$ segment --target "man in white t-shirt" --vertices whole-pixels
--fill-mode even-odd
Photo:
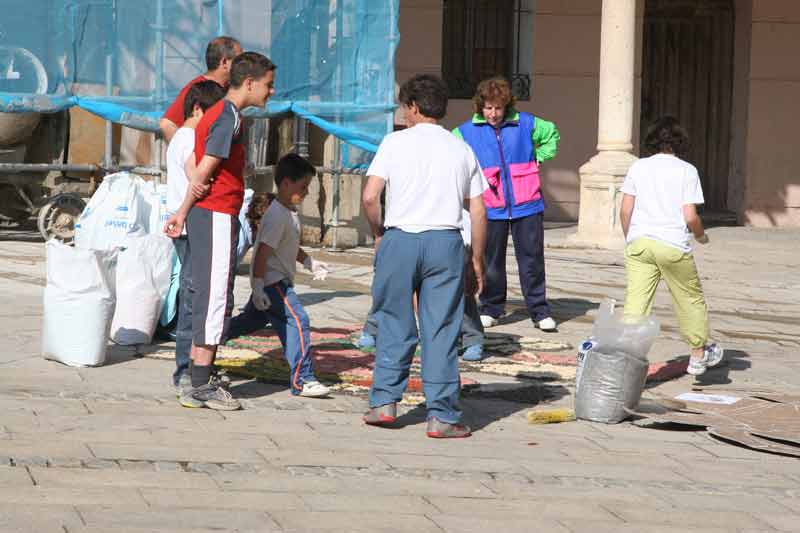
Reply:
[[[642,159],[631,166],[621,189],[623,196],[620,216],[627,243],[625,258],[628,282],[626,291],[625,314],[631,316],[650,315],[659,280],[664,278],[671,293],[681,332],[692,351],[687,371],[694,375],[701,375],[709,367],[715,366],[723,359],[723,349],[717,344],[708,342],[709,332],[707,308],[695,262],[691,254],[690,231],[698,243],[705,244],[709,241],[696,210],[696,205],[705,203],[696,167],[676,157],[688,146],[688,136],[674,117],[663,117],[654,123],[647,132],[644,145],[656,154]]]
[[[480,293],[484,279],[483,256],[485,248],[486,218],[482,195],[487,185],[478,161],[469,146],[439,125],[437,121],[446,115],[447,87],[439,77],[418,74],[402,85],[399,95],[408,128],[385,136],[368,170],[368,180],[363,193],[363,205],[376,241],[376,260],[373,287],[373,306],[379,329],[372,386],[369,399],[370,409],[363,419],[369,425],[387,425],[396,421],[396,405],[405,390],[416,345],[420,342],[422,351],[422,380],[428,411],[427,436],[437,438],[469,437],[471,429],[460,423],[458,349],[464,310],[464,245],[461,235],[463,205],[468,202],[471,221],[472,261]],[[380,193],[386,188],[385,222],[380,221]],[[415,291],[419,299],[419,332],[416,323],[412,301]]]
[[[184,200],[189,182],[186,175],[185,166],[190,157],[194,157],[195,137],[195,128],[205,111],[225,96],[225,90],[213,81],[207,80],[195,83],[187,92],[184,101],[184,123],[175,133],[168,147],[166,156],[167,164],[167,210],[169,215],[176,213]],[[173,383],[176,388],[176,392],[179,397],[183,389],[191,389],[191,380],[188,372],[191,360],[192,330],[191,283],[192,279],[190,253],[185,233],[173,241],[180,264],[178,320],[176,330],[176,369],[173,375]]]

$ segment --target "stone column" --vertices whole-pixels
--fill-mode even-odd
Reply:
[[[625,244],[619,220],[620,188],[629,167],[637,159],[633,154],[634,70],[635,66],[636,0],[603,0],[602,11],[599,84],[598,153],[580,168],[580,203],[578,232],[570,237],[570,242],[579,245],[621,249]]]

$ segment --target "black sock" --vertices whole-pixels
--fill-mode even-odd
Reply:
[[[204,366],[195,364],[193,364],[191,372],[192,383],[192,387],[195,388],[205,385],[209,382],[211,374],[212,367],[209,365]]]

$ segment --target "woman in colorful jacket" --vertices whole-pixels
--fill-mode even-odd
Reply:
[[[517,112],[509,84],[504,78],[490,78],[479,83],[473,102],[474,114],[472,118],[455,129],[454,133],[470,145],[477,156],[490,187],[482,194],[487,210],[486,281],[480,300],[481,321],[484,327],[493,327],[504,313],[507,294],[506,252],[509,230],[512,236],[519,269],[521,287],[529,314],[535,325],[545,331],[554,331],[556,326],[546,299],[543,236],[543,218],[544,204],[540,184],[539,163],[555,157],[560,136],[554,124],[527,113]]]

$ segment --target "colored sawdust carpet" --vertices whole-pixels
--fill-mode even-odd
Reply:
[[[461,372],[476,372],[545,381],[573,381],[575,376],[575,357],[569,344],[536,338],[490,332],[486,334],[484,345],[485,358],[478,362],[460,361]],[[364,394],[371,387],[374,364],[374,349],[359,349],[356,344],[360,331],[360,326],[311,328],[311,355],[317,377],[335,391],[358,394]],[[216,364],[231,374],[272,383],[285,384],[289,383],[289,370],[278,335],[273,329],[262,329],[245,336],[234,338],[219,348]],[[418,346],[412,364],[405,402],[415,404],[422,400],[422,386],[420,364],[420,350]],[[139,347],[139,356],[167,359],[174,359],[174,349],[153,345]],[[462,374],[462,387],[473,388],[479,384]]]
[[[576,356],[571,345],[559,341],[495,332],[486,332],[484,342],[484,359],[478,362],[460,361],[463,388],[470,389],[477,387],[479,383],[463,375],[470,372],[499,375],[543,382],[575,382]],[[364,394],[372,384],[372,374],[374,366],[374,348],[360,349],[356,345],[361,326],[311,328],[312,356],[317,377],[336,391],[358,394]],[[283,354],[283,349],[276,332],[270,329],[263,329],[248,335],[235,338],[219,348],[216,363],[233,375],[280,384],[289,383],[289,368]],[[684,375],[686,367],[686,357],[650,364],[647,381],[664,381]],[[420,350],[418,346],[412,364],[405,402],[415,404],[422,400],[422,387],[420,367]],[[174,360],[174,348],[160,345],[137,346],[137,356]]]
[[[363,392],[371,386],[374,363],[374,354],[356,348],[355,341],[359,327],[339,327],[337,328],[311,328],[311,354],[316,375],[322,381],[333,386],[333,390],[348,392]],[[274,330],[264,329],[249,335],[230,340],[221,348],[215,364],[226,369],[229,373],[259,379],[270,382],[287,383],[289,379],[289,367],[285,359],[279,338]],[[407,391],[411,393],[422,392],[422,387],[418,356],[414,356]],[[470,380],[463,380],[465,385],[475,383]]]
[[[570,350],[570,345],[533,338],[524,338],[499,334],[488,334],[485,345],[487,358],[479,362],[461,362],[462,371],[473,371],[542,380],[573,380],[575,375],[574,356],[571,361],[565,356],[553,361],[543,361],[531,350]],[[356,345],[360,327],[311,328],[311,352],[317,377],[324,382],[333,384],[334,390],[350,392],[361,392],[371,387],[374,364],[374,349],[359,349]],[[273,330],[265,329],[249,335],[230,340],[218,353],[217,364],[233,374],[279,383],[286,383],[289,378],[289,371],[278,336]],[[419,347],[413,360],[407,391],[411,393],[421,393]],[[473,380],[462,377],[462,386],[471,386],[477,383]]]

